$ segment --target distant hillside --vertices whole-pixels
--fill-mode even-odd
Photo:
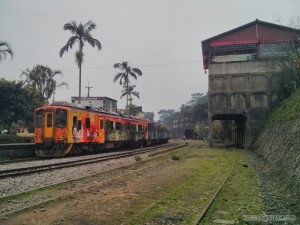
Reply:
[[[254,145],[254,150],[259,156],[263,158],[271,165],[274,177],[282,183],[282,192],[285,192],[289,199],[293,201],[299,200],[300,196],[300,122],[300,90],[298,90],[288,99],[287,99],[276,109],[270,115],[265,128]],[[299,206],[294,206],[294,210],[299,214]]]

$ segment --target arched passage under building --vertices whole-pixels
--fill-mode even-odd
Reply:
[[[211,117],[212,122],[216,120],[218,120],[222,121],[222,125],[221,130],[219,135],[222,140],[230,143],[239,147],[240,147],[244,148],[246,144],[246,117],[242,114],[216,114]],[[214,138],[213,128],[211,122],[211,126],[210,131],[212,136],[210,141],[212,142]]]

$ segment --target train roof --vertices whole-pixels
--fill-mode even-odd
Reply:
[[[82,105],[75,103],[64,101],[56,101],[52,103],[51,106],[61,106],[73,108],[80,109],[84,110],[85,109]]]
[[[105,110],[101,108],[92,107],[88,106],[85,107],[79,104],[65,101],[56,101],[51,104],[51,106],[59,106],[68,107],[74,109],[82,110],[87,111],[98,113],[102,113],[104,114],[116,116],[128,119],[145,121],[153,123],[157,123],[157,122],[149,120],[150,119],[143,119],[132,116],[131,115],[123,114],[115,112],[110,112]]]

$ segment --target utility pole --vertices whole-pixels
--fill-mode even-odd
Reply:
[[[88,97],[90,97],[90,89],[94,87],[90,86],[89,87],[89,83],[88,81],[88,86],[84,87],[88,89]]]

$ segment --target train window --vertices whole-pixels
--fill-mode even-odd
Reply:
[[[116,130],[121,130],[122,129],[122,125],[121,122],[116,122],[115,127]]]
[[[85,120],[86,124],[86,128],[90,128],[90,118],[86,118]]]
[[[76,116],[74,116],[73,119],[73,127],[77,127],[78,121]]]
[[[142,131],[142,125],[138,125],[138,131]]]
[[[42,110],[38,110],[37,112],[36,110],[36,126],[35,124],[36,128],[42,128],[43,126],[43,111]]]
[[[77,131],[81,130],[82,125],[82,121],[80,120],[76,121],[78,122],[77,125]]]
[[[50,113],[48,114],[47,115],[47,127],[52,127],[52,114]]]
[[[125,125],[125,130],[130,130],[130,125],[131,124],[127,123]]]
[[[131,124],[131,130],[136,131],[137,129],[137,125],[135,124]]]
[[[108,129],[112,129],[110,130],[114,129],[113,125],[113,121],[107,120],[106,123],[106,128]]]
[[[56,127],[61,128],[62,128],[66,127],[67,123],[67,111],[62,109],[57,109],[56,112],[56,121],[55,123]]]
[[[101,118],[100,123],[100,129],[103,129],[103,120]]]

